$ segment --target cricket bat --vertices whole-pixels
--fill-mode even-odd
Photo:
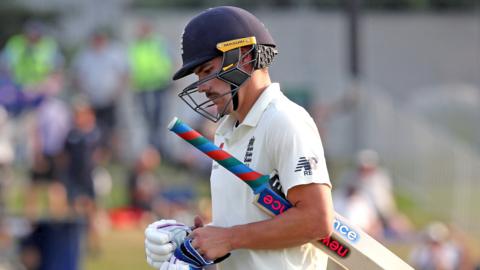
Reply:
[[[333,232],[330,237],[320,240],[311,242],[320,249],[339,265],[346,269],[362,269],[369,270],[390,269],[395,270],[414,269],[385,247],[359,228],[337,213],[336,212],[333,224]],[[269,175],[264,175],[255,171],[225,151],[221,149],[209,140],[180,120],[176,117],[169,123],[168,128],[179,136],[211,158],[219,164],[245,182],[252,190],[255,195],[255,199],[254,203],[263,210],[272,216],[281,214],[292,206],[284,196],[274,191]]]

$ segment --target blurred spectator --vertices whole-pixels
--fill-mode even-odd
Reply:
[[[169,54],[166,42],[153,32],[153,27],[148,21],[142,21],[137,30],[137,36],[129,48],[129,56],[131,72],[131,81],[138,105],[142,112],[147,125],[148,138],[150,143],[154,145],[160,150],[162,139],[158,137],[158,127],[163,127],[163,117],[165,117],[165,107],[167,106],[168,90],[170,84],[172,73],[172,60]]]
[[[67,200],[65,187],[61,181],[62,161],[60,155],[62,153],[65,140],[70,127],[70,118],[67,105],[59,99],[54,97],[49,97],[41,103],[35,116],[35,127],[32,136],[33,145],[31,175],[31,184],[28,189],[26,209],[27,215],[32,218],[38,217],[40,208],[39,200],[43,190],[46,186],[48,197],[48,212],[52,215],[65,215],[67,211]]]
[[[19,85],[15,84],[13,80],[5,74],[0,74],[0,106],[3,106],[12,117],[16,117],[20,115],[23,111],[34,108],[38,107],[41,102],[43,101],[44,97],[43,95],[32,95],[24,92]]]
[[[19,240],[25,237],[30,234],[31,230],[31,226],[30,222],[26,219],[22,217],[9,215],[5,217],[0,217],[0,269],[5,270],[27,270],[22,260],[21,247],[19,247],[21,244]]]
[[[159,188],[157,178],[155,174],[155,170],[160,163],[160,156],[156,149],[152,148],[146,148],[138,159],[132,172],[129,179],[130,206],[141,211],[150,212],[152,209],[152,205],[155,198],[159,191]]]
[[[357,155],[357,166],[355,170],[346,174],[343,180],[343,188],[348,188],[355,187],[358,196],[361,196],[365,199],[376,214],[381,222],[381,227],[383,227],[383,236],[389,238],[395,238],[405,236],[411,229],[411,224],[403,214],[398,211],[394,198],[392,187],[392,180],[386,170],[379,165],[379,158],[378,153],[369,149],[360,151]]]
[[[434,222],[429,224],[423,233],[422,238],[422,242],[411,251],[410,260],[414,268],[420,270],[444,270],[467,269],[474,269],[472,264],[468,265],[462,262],[464,257],[463,253],[466,252],[456,242],[452,237],[451,232],[447,226],[440,222]]]
[[[383,237],[383,226],[375,209],[373,208],[369,199],[364,193],[360,192],[360,188],[356,185],[350,185],[345,188],[335,191],[333,195],[333,199],[335,203],[335,210],[354,224],[358,226],[373,237],[377,239]]]
[[[2,217],[0,217],[0,269],[4,270],[8,270],[21,269],[19,265],[15,265],[13,261],[17,258],[14,249],[14,242],[5,225],[4,225]]]
[[[57,42],[51,36],[47,35],[45,25],[37,21],[28,21],[25,26],[23,33],[11,37],[7,42],[1,57],[2,69],[6,70],[14,82],[22,87],[24,91],[32,95],[58,93],[62,87],[62,78],[61,69],[64,61]]]
[[[99,250],[98,231],[96,225],[97,206],[95,198],[95,192],[93,178],[93,173],[98,161],[98,147],[100,139],[100,133],[96,125],[95,115],[88,103],[80,100],[76,100],[74,106],[74,125],[68,134],[64,149],[64,157],[66,161],[66,184],[70,201],[76,214],[87,219],[88,227],[88,246],[91,251]]]
[[[12,36],[7,42],[1,54],[0,61],[2,77],[0,84],[2,92],[0,98],[12,115],[17,115],[25,111],[26,108],[36,108],[43,100],[45,96],[56,96],[63,88],[63,67],[64,59],[56,40],[47,33],[47,29],[45,25],[38,21],[29,21],[25,24],[23,33]],[[20,117],[16,126],[16,148],[17,158],[25,162],[32,149],[30,149],[31,143],[27,137],[29,130],[33,128],[34,122],[32,115],[27,114]]]
[[[14,160],[15,156],[13,142],[13,135],[12,124],[10,120],[7,112],[4,107],[0,105],[0,224],[5,211],[5,194],[6,188],[10,182],[12,177],[11,166]]]
[[[32,224],[30,231],[24,236],[19,239],[19,248],[21,261],[24,267],[16,269],[37,270],[80,270],[82,224],[79,220],[72,218],[60,219],[41,219]]]
[[[73,68],[74,84],[87,98],[94,111],[98,127],[101,133],[101,138],[100,143],[104,151],[104,157],[107,161],[115,144],[115,135],[114,130],[117,124],[117,102],[119,98],[124,92],[127,86],[128,76],[128,62],[126,53],[118,43],[112,40],[108,33],[104,29],[99,29],[91,35],[88,46],[81,50],[76,56],[73,63]]]

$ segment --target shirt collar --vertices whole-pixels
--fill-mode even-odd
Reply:
[[[272,83],[265,89],[256,101],[248,113],[245,119],[240,125],[245,125],[255,127],[258,123],[263,113],[272,100],[282,94],[280,90],[280,85],[277,83]],[[234,124],[235,126],[236,119],[229,114],[220,124],[216,133],[223,136],[232,131]]]

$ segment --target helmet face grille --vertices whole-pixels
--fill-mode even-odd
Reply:
[[[209,99],[202,93],[198,91],[198,87],[191,85],[190,89],[186,89],[179,94],[179,97],[191,108],[202,116],[211,121],[216,122],[220,119],[225,115],[227,110],[230,105],[233,95],[238,91],[225,92],[223,95],[215,97],[214,99]],[[217,108],[214,102],[215,100],[231,94],[233,94],[223,108]]]
[[[251,53],[257,50],[254,44],[251,49],[242,54],[240,48],[235,49],[228,52],[230,54],[225,54],[223,60],[220,70],[186,87],[178,96],[192,109],[204,117],[214,122],[218,122],[226,113],[231,103],[235,110],[237,105],[233,102],[240,88],[250,77],[253,70],[249,72],[244,68],[252,63],[254,67],[257,60],[255,56],[251,61],[243,61],[243,59],[249,55],[255,55]],[[223,94],[212,99],[210,99],[203,93],[199,91],[199,86],[204,83],[205,83],[213,79],[218,79],[227,83],[230,87],[230,91],[227,91]],[[230,95],[228,102],[226,102],[223,108],[217,108],[214,102],[217,99],[225,97],[225,96]],[[231,63],[234,55],[236,55],[235,63]]]

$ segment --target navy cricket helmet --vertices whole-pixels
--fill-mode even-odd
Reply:
[[[222,51],[218,50],[216,46],[220,43],[250,37],[255,37],[257,44],[276,47],[274,40],[262,22],[252,14],[245,10],[237,7],[227,6],[222,6],[208,9],[193,18],[186,26],[183,33],[181,42],[183,66],[174,74],[173,79],[176,80],[191,74],[196,67],[218,56],[222,56]]]
[[[225,114],[228,104],[223,108],[216,108],[216,112],[212,112],[213,101],[199,97],[198,88],[200,84],[212,79],[217,78],[230,84],[234,111],[238,105],[237,92],[242,84],[251,76],[251,72],[247,72],[243,67],[251,63],[254,69],[260,69],[269,66],[277,52],[274,40],[262,22],[249,12],[240,8],[229,6],[223,6],[208,9],[196,16],[186,25],[182,37],[182,55],[183,65],[174,75],[172,79],[176,80],[192,74],[195,68],[219,56],[223,56],[222,68],[207,78],[198,81],[185,88],[179,95],[190,107],[208,119],[216,122]],[[242,63],[242,59],[251,53],[253,60],[247,63]],[[246,53],[241,51],[242,46],[250,48]]]

